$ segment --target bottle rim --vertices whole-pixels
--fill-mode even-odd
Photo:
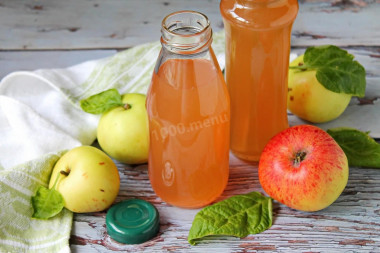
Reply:
[[[188,10],[185,10],[181,11],[177,11],[170,14],[165,17],[162,21],[162,28],[167,32],[173,35],[179,35],[187,37],[197,36],[201,34],[207,29],[211,26],[208,17],[202,13],[196,11]],[[195,14],[193,15],[198,15],[202,16],[207,23],[205,27],[201,30],[195,33],[189,34],[179,34],[174,32],[170,30],[170,26],[168,26],[167,22],[169,18],[175,16],[179,14],[185,14],[183,13]]]
[[[192,54],[205,50],[212,41],[212,31],[210,22],[207,16],[200,12],[189,10],[184,10],[171,13],[164,18],[161,25],[161,44],[171,52],[183,54]]]

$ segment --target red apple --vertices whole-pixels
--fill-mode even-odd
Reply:
[[[340,195],[346,186],[348,179],[349,170],[347,157],[344,152],[331,136],[320,128],[309,125],[300,125],[286,129],[275,136],[270,140],[264,149],[260,157],[258,174],[260,182],[266,193],[276,200],[294,209],[305,211],[316,211],[327,207],[333,203]]]

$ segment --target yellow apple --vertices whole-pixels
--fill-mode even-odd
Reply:
[[[146,96],[142,94],[131,93],[122,96],[122,101],[126,106],[119,106],[112,109],[102,115],[97,128],[97,139],[102,149],[109,155],[119,161],[130,164],[147,163],[149,146],[149,130],[147,113],[145,106]]]
[[[120,177],[116,166],[112,160],[102,151],[94,147],[88,146],[81,146],[71,150],[66,153],[59,159],[54,168],[50,179],[49,188],[52,188],[59,172],[61,174],[57,182],[56,190],[62,194],[65,203],[65,207],[71,211],[79,213],[102,211],[109,207],[114,201],[118,193],[120,185]]]
[[[316,76],[316,70],[311,70],[301,71],[297,69],[290,69],[288,79],[288,109],[297,116],[305,120],[315,123],[321,123],[333,120],[341,115],[349,104],[352,95],[341,93],[336,93],[327,89],[317,81]],[[303,63],[303,54],[290,63],[290,66],[297,66]]]

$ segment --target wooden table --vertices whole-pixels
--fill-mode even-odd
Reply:
[[[193,219],[198,210],[189,210],[172,207],[161,201],[154,193],[149,183],[146,165],[133,167],[123,164],[118,164],[121,180],[121,187],[117,202],[129,198],[141,198],[149,201],[157,207],[160,213],[161,228],[158,236],[149,242],[139,245],[124,245],[111,240],[106,232],[105,221],[106,212],[87,214],[75,214],[70,244],[73,252],[145,251],[244,252],[248,251],[311,252],[380,252],[380,169],[350,168],[349,182],[345,190],[336,202],[326,209],[315,213],[307,213],[293,210],[281,204],[274,202],[274,224],[268,231],[242,239],[225,237],[215,240],[208,240],[197,246],[190,246],[186,240]],[[31,70],[39,68],[49,68],[66,67],[83,61],[112,55],[118,51],[142,43],[158,40],[160,33],[160,22],[165,15],[177,10],[190,9],[203,12],[209,17],[216,32],[223,28],[217,0],[138,0],[120,1],[80,0],[52,1],[32,0],[0,0],[0,78],[14,70]],[[309,45],[333,44],[343,47],[355,55],[367,70],[367,88],[366,103],[371,103],[380,97],[380,2],[373,0],[339,0],[335,1],[321,0],[302,0],[298,17],[294,25],[292,40],[293,51],[300,53]],[[263,192],[258,181],[257,164],[240,161],[231,155],[229,184],[220,199],[237,194],[253,191]]]

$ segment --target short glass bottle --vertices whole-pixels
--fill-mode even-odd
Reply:
[[[162,35],[161,40],[162,48],[155,67],[147,97],[147,107],[150,131],[149,176],[152,187],[158,196],[167,203],[180,207],[189,208],[196,208],[204,206],[212,202],[222,193],[228,181],[229,169],[229,142],[230,110],[229,97],[223,76],[211,46],[212,38],[212,31],[207,17],[201,13],[190,11],[181,11],[168,15],[162,22]]]

